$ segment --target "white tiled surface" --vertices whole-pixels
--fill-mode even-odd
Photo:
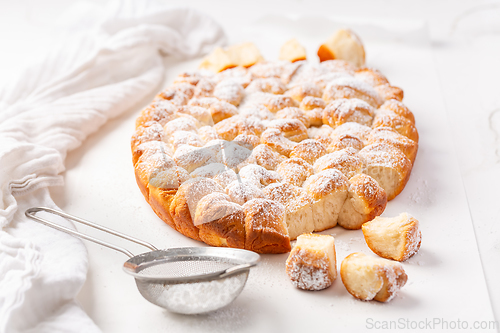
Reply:
[[[259,16],[267,14],[315,14],[361,18],[427,19],[437,68],[453,134],[454,146],[449,148],[456,150],[488,287],[496,318],[500,319],[500,284],[497,279],[500,274],[500,208],[497,190],[500,184],[500,85],[497,81],[500,76],[500,2],[496,1],[333,1],[254,1],[250,4],[231,1],[170,1],[169,4],[193,5],[208,13],[226,26],[249,23]],[[0,80],[6,79],[27,63],[36,61],[37,55],[50,47],[53,37],[48,35],[55,17],[74,2],[72,1],[55,0],[42,2],[32,1],[12,1],[0,0]]]

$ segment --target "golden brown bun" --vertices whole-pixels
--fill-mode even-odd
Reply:
[[[148,202],[149,200],[149,182],[151,177],[156,174],[160,172],[168,170],[175,167],[175,163],[173,159],[160,149],[161,150],[149,150],[142,154],[135,165],[135,174],[137,183],[143,195]]]
[[[166,154],[168,156],[172,156],[172,151],[164,142],[160,141],[149,141],[141,144],[135,147],[132,151],[132,160],[134,166],[142,155],[146,153],[148,154],[159,153],[161,152]]]
[[[250,181],[244,181],[237,179],[229,184],[226,188],[226,192],[232,202],[242,205],[251,200],[257,198],[264,198],[264,194],[260,188],[260,186]]]
[[[238,126],[241,120],[238,116],[234,116],[229,118],[228,118],[216,123],[214,126],[214,128],[219,136],[221,138],[225,140],[230,141],[234,139],[239,133],[239,131]]]
[[[342,98],[342,99],[335,100],[328,104],[323,111],[323,123],[332,127],[336,127],[348,122],[355,122],[367,126],[371,125],[374,114],[374,109],[367,103],[357,98],[347,99]]]
[[[325,146],[318,141],[313,139],[306,139],[297,144],[292,150],[290,154],[290,158],[300,158],[312,165],[319,158],[323,156],[327,153]]]
[[[339,215],[338,222],[339,225],[347,229],[360,229],[363,223],[371,220],[377,216],[381,215],[385,209],[387,202],[387,197],[383,188],[371,177],[365,174],[357,174],[349,179],[350,185],[348,191],[348,195],[346,200]]]
[[[298,120],[302,122],[306,128],[311,126],[310,125],[310,119],[306,114],[306,113],[299,108],[295,107],[288,107],[281,110],[276,113],[276,118],[279,119],[294,119]]]
[[[379,71],[375,69],[366,67],[358,68],[355,72],[355,77],[369,84],[374,87],[381,85],[385,85],[389,83],[388,79]]]
[[[240,83],[235,80],[228,79],[220,82],[216,85],[213,92],[213,96],[221,100],[237,106],[239,105],[244,95],[244,88]]]
[[[209,107],[209,111],[212,117],[214,125],[221,121],[225,119],[229,118],[237,114],[238,112],[237,108],[233,105],[229,103],[223,101],[219,101],[219,102],[213,104]]]
[[[287,107],[291,107],[296,106],[296,104],[292,98],[284,95],[270,95],[262,104],[272,112],[276,112],[283,109]]]
[[[201,240],[199,234],[199,229],[193,224],[193,218],[195,215],[198,202],[205,196],[211,193],[216,192],[224,193],[223,188],[212,179],[204,178],[194,178],[183,183],[179,188],[170,205],[169,211],[177,230],[186,236],[196,240]]]
[[[312,206],[314,222],[314,231],[322,231],[333,227],[337,225],[338,216],[347,197],[349,182],[347,178],[341,172],[336,169],[327,169],[309,177],[305,182],[303,186],[309,195],[314,201]]]
[[[250,164],[240,169],[239,174],[242,181],[247,181],[252,183],[258,187],[262,188],[273,183],[280,182],[281,178],[277,172],[270,170],[264,168],[264,167],[254,164]]]
[[[197,72],[186,72],[179,74],[174,80],[174,84],[179,83],[188,83],[194,86],[196,86],[198,83],[203,77],[204,76]]]
[[[277,129],[281,131],[286,138],[290,140],[295,142],[299,142],[308,138],[307,129],[305,125],[299,120],[295,119],[277,119],[269,122],[268,127]]]
[[[344,98],[347,99],[351,99],[356,98],[364,101],[373,107],[376,108],[380,107],[384,101],[373,87],[357,79],[349,77],[344,77],[332,81],[325,87],[322,98],[327,102],[331,102],[335,100]]]
[[[288,183],[274,183],[264,188],[264,194],[266,198],[280,203],[286,207],[286,221],[290,240],[296,239],[300,234],[313,232],[314,228],[314,224],[312,208],[312,199],[305,190],[301,188]]]
[[[368,141],[368,144],[383,143],[390,145],[402,151],[409,160],[413,163],[416,157],[418,149],[418,143],[400,134],[392,128],[388,127],[377,127],[371,131]]]
[[[332,140],[331,136],[332,136],[334,132],[333,128],[328,125],[324,125],[320,126],[316,126],[308,128],[308,136],[310,139],[314,139],[321,143],[323,146],[327,147],[331,144]]]
[[[162,125],[156,122],[148,122],[145,124],[137,128],[131,139],[131,148],[133,153],[138,146],[146,142],[153,141],[165,141],[165,136]]]
[[[194,219],[194,224],[199,230],[199,236],[202,241],[209,245],[216,246],[226,246],[236,248],[245,248],[245,215],[242,207],[234,202],[231,202],[229,196],[223,193],[214,192],[206,195],[199,201],[196,207],[196,213]]]
[[[331,153],[325,155],[320,158],[315,162],[313,166],[316,173],[320,172],[324,170],[334,168],[342,172],[346,177],[351,178],[356,174],[363,173],[365,166],[365,161],[360,157],[355,149],[349,147],[339,151],[335,151]]]
[[[333,135],[331,144],[327,147],[328,152],[333,152],[341,150],[348,148],[352,148],[356,150],[357,151],[361,150],[364,146],[363,142],[356,136],[355,135],[347,134],[341,134],[343,135],[334,136]]]
[[[362,125],[358,123],[354,122],[348,122],[336,127],[332,134],[331,134],[333,138],[338,137],[345,135],[349,135],[354,136],[361,140],[365,145],[367,144],[369,135],[372,129],[370,127]]]
[[[291,158],[282,162],[277,166],[276,171],[281,177],[282,181],[292,184],[292,185],[301,186],[306,179],[313,174],[313,167],[309,163],[304,160],[300,158]]]
[[[287,156],[287,158],[293,149],[297,145],[298,144],[288,139],[284,136],[283,132],[276,128],[269,128],[263,132],[260,141],[262,143],[267,145],[282,155]]]
[[[211,126],[204,126],[198,129],[198,134],[200,138],[203,142],[205,144],[210,141],[220,139],[215,129]]]
[[[143,126],[147,123],[151,121],[156,122],[163,126],[169,121],[173,119],[175,112],[178,108],[172,102],[165,100],[156,100],[142,110],[139,116],[136,120],[136,128]]]
[[[404,97],[404,92],[401,88],[387,84],[385,85],[380,85],[375,87],[375,89],[380,96],[385,100],[389,100],[393,99],[395,100],[402,101]]]
[[[214,89],[217,83],[215,80],[208,78],[201,78],[196,85],[194,92],[194,98],[212,97]]]
[[[371,221],[364,223],[362,227],[364,237],[369,248],[378,255],[384,258],[400,261],[404,261],[418,252],[421,242],[421,233],[418,220],[406,213],[401,213],[400,215],[392,218],[386,217],[377,217]]]
[[[310,97],[314,97],[318,98],[322,96],[322,90],[318,86],[313,83],[306,82],[304,83],[298,84],[290,88],[284,95],[289,96],[299,103],[303,101],[303,99],[309,96]]]
[[[292,62],[294,62],[302,60],[306,60],[307,57],[305,48],[295,39],[291,39],[281,46],[279,57],[280,60],[284,60]]]
[[[391,127],[399,133],[418,143],[419,137],[418,132],[412,121],[407,119],[407,118],[390,113],[381,112],[377,113],[373,121],[372,128],[383,127]]]
[[[292,283],[296,288],[307,290],[321,290],[329,287],[337,277],[336,258],[334,239],[331,235],[302,234],[298,237],[295,245],[286,261],[286,272]]]
[[[320,97],[306,96],[301,100],[300,108],[306,111],[317,109],[323,109],[327,106],[324,100],[320,98],[321,96],[322,95],[318,96]]]
[[[218,73],[214,77],[215,82],[220,82],[227,79],[230,79],[235,81],[242,85],[245,89],[252,80],[252,76],[250,72],[249,72],[247,68],[240,66],[235,67],[227,69],[223,71]]]
[[[161,100],[168,100],[177,106],[186,105],[191,98],[192,98],[194,94],[195,88],[194,86],[190,84],[185,82],[180,82],[182,83],[177,83],[167,88],[161,92],[157,95],[156,99]]]
[[[402,151],[392,146],[385,143],[376,143],[367,146],[360,151],[359,154],[365,161],[366,165],[365,173],[374,178],[385,191],[387,195],[387,200],[391,200],[397,196],[404,188],[409,178],[412,167],[411,161],[404,155]]]
[[[340,272],[342,281],[348,292],[356,298],[367,301],[374,300],[381,302],[388,302],[395,296],[399,289],[405,285],[407,280],[407,276],[401,264],[385,259],[370,257],[360,252],[349,254],[342,262]]]
[[[275,94],[282,94],[286,92],[286,87],[280,79],[272,77],[273,78],[259,78],[252,81],[246,88],[246,94],[257,92],[261,92]]]
[[[281,204],[271,200],[263,199],[254,199],[245,203],[243,206],[245,214],[245,228],[246,234],[245,249],[254,251],[258,253],[284,253],[289,252],[291,248],[290,241],[286,224],[286,218],[285,207]]]
[[[260,139],[258,136],[250,134],[249,135],[245,134],[240,134],[234,138],[233,142],[234,142],[250,150],[254,148],[258,145],[260,144]]]
[[[397,115],[405,118],[409,120],[414,124],[415,124],[415,119],[413,113],[401,102],[397,100],[393,99],[389,100],[388,100],[379,108],[378,113],[393,113]]]
[[[240,66],[247,67],[251,66],[260,61],[264,60],[256,46],[252,43],[241,43],[243,44],[234,45],[223,49],[219,47],[215,49],[212,53],[205,57],[199,67],[216,73],[223,71],[229,68]]]
[[[346,29],[339,29],[323,44],[319,48],[317,54],[321,62],[334,59],[340,59],[348,61],[357,67],[363,66],[365,62],[365,51],[362,42],[356,34],[350,30]]]
[[[253,149],[252,153],[252,157],[254,157],[257,164],[269,170],[275,170],[279,163],[280,163],[286,159],[286,157],[278,153],[271,149],[267,144],[261,144]]]

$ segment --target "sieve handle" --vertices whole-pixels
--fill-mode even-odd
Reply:
[[[52,228],[83,239],[88,240],[123,253],[131,258],[135,255],[128,250],[100,240],[93,237],[49,221],[38,216],[36,216],[36,213],[42,211],[68,219],[94,228],[127,240],[146,247],[154,251],[159,250],[151,244],[135,238],[126,235],[116,231],[68,214],[60,211],[45,207],[34,207],[26,210],[25,214],[27,217]]]

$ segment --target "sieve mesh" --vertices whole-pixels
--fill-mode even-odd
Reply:
[[[207,274],[219,272],[235,266],[235,263],[226,261],[207,258],[196,258],[192,260],[176,261],[154,261],[149,265],[137,271],[138,274],[144,276],[152,276],[164,278],[170,278],[187,277]]]

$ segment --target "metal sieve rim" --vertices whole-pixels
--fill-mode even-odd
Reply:
[[[141,281],[155,283],[169,283],[196,282],[214,280],[224,278],[231,275],[241,273],[256,265],[259,260],[260,256],[256,253],[247,250],[228,248],[215,248],[201,247],[197,248],[189,247],[183,248],[175,248],[148,252],[132,257],[124,263],[123,268],[126,273]],[[178,277],[160,277],[157,275],[149,275],[140,273],[143,269],[153,266],[169,262],[196,261],[224,261],[235,266],[222,270],[203,274]]]

